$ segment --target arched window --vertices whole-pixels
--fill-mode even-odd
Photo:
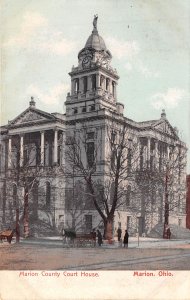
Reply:
[[[51,187],[49,182],[46,182],[46,207],[49,208],[50,208],[51,200]]]
[[[79,91],[79,79],[77,77],[75,80],[75,93],[78,93]]]

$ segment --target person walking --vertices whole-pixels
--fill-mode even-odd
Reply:
[[[127,230],[125,230],[124,241],[123,239],[124,247],[124,248],[128,248],[128,241],[129,235]]]
[[[170,239],[171,237],[171,231],[169,227],[168,227],[166,232],[167,234],[167,239]]]
[[[101,246],[102,242],[102,235],[100,231],[98,229],[97,231],[98,245]]]
[[[118,241],[119,242],[120,242],[122,231],[120,227],[119,227],[117,231]]]

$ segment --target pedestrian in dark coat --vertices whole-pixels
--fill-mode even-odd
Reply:
[[[168,226],[166,233],[167,231],[167,239],[170,239],[171,235],[171,231],[169,227]]]
[[[118,241],[120,241],[122,232],[121,228],[118,228],[117,233],[118,237]]]
[[[125,230],[124,240],[123,241],[124,245],[124,249],[125,247],[128,248],[128,241],[129,235],[127,230]]]
[[[98,229],[97,231],[98,245],[101,246],[102,242],[102,235],[100,231]]]

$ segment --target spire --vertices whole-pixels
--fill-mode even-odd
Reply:
[[[35,97],[31,96],[31,101],[29,103],[30,108],[31,107],[35,107],[36,103],[34,100],[34,98]]]
[[[166,118],[166,116],[165,109],[162,109],[161,118]]]

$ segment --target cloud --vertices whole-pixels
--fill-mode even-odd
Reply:
[[[122,41],[118,39],[111,37],[106,38],[106,43],[108,47],[113,55],[115,57],[118,59],[122,59],[126,58],[128,62],[124,65],[125,69],[129,72],[131,72],[135,71],[141,74],[145,77],[148,78],[153,77],[157,77],[159,76],[158,72],[154,72],[147,66],[143,63],[140,57],[141,52],[141,48],[139,43],[138,42],[134,40],[130,41]]]
[[[174,108],[178,106],[185,98],[187,94],[185,91],[185,90],[178,88],[170,88],[164,93],[158,93],[154,94],[151,98],[151,102],[152,106],[156,109],[167,108]]]
[[[109,36],[106,40],[106,43],[108,47],[113,55],[114,56],[119,59],[124,58],[122,57],[132,58],[138,54],[140,50],[140,47],[137,41],[123,41],[110,37]]]
[[[10,47],[14,48],[23,49],[26,51],[36,51],[42,53],[52,53],[58,55],[66,55],[72,51],[75,48],[76,44],[74,41],[68,40],[64,37],[62,32],[52,29],[48,23],[48,21],[45,17],[40,14],[36,12],[26,12],[24,16],[23,15],[23,20],[21,25],[20,30],[17,35],[11,37],[5,42],[4,47]]]
[[[70,88],[69,84],[66,84],[62,83],[54,86],[48,91],[43,91],[39,86],[32,84],[28,87],[26,92],[27,96],[34,96],[34,98],[39,99],[43,104],[48,105],[58,105],[62,100],[66,100],[66,93],[69,92]]]

